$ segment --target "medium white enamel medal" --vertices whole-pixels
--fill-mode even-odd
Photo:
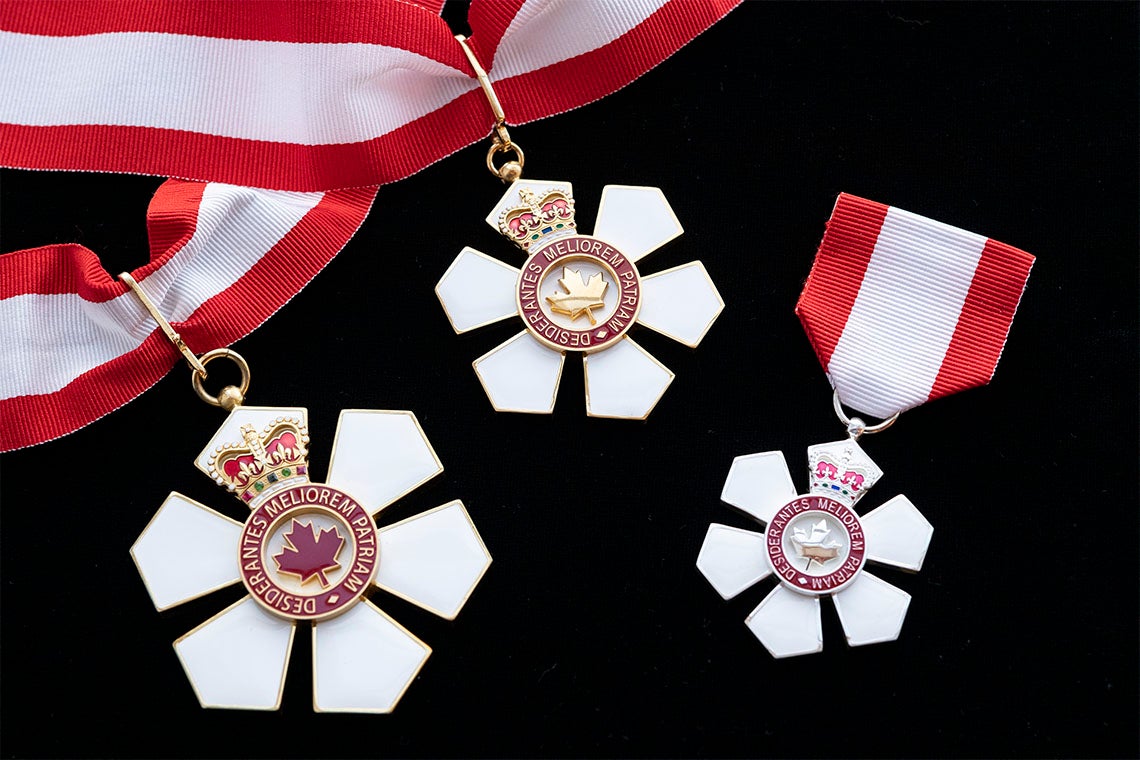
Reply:
[[[503,115],[488,79],[469,49],[464,46],[496,115],[495,137],[486,162],[493,173],[511,185],[485,221],[528,254],[520,270],[471,248],[464,248],[439,281],[435,290],[456,333],[461,333],[518,315],[526,329],[474,361],[474,369],[496,411],[552,413],[567,351],[583,354],[588,416],[645,419],[673,380],[673,373],[626,335],[634,324],[643,325],[693,348],[697,346],[723,308],[723,301],[699,260],[643,277],[636,264],[684,231],[659,188],[606,185],[591,235],[578,234],[575,216],[575,205],[570,182],[521,180],[523,154],[506,132]],[[494,155],[513,151],[519,159],[495,168]]]
[[[1034,258],[1023,250],[895,208],[844,194],[837,201],[796,311],[833,387],[834,411],[847,427],[849,439],[808,448],[809,492],[798,496],[781,452],[772,451],[735,458],[720,498],[765,525],[760,532],[715,523],[709,526],[696,566],[723,598],[730,599],[772,574],[778,583],[746,619],[747,626],[775,658],[813,653],[823,649],[820,597],[831,597],[851,647],[898,639],[911,596],[866,570],[868,562],[914,572],[920,571],[934,528],[906,497],[899,495],[866,514],[856,513],[855,506],[883,474],[857,443],[861,435],[888,429],[903,411],[939,397],[987,383],[994,372]],[[843,412],[843,404],[886,419],[872,426]]]
[[[195,368],[194,387],[205,401],[231,411],[194,464],[243,503],[247,513],[241,522],[172,491],[130,550],[154,605],[161,611],[240,582],[248,594],[177,640],[173,646],[202,707],[271,710],[279,708],[297,624],[312,624],[313,708],[325,712],[390,712],[430,655],[431,649],[366,597],[379,587],[449,620],[455,618],[492,561],[463,504],[457,500],[379,529],[374,518],[382,510],[444,470],[414,414],[408,411],[342,410],[324,483],[310,480],[307,410],[300,408],[243,406],[249,370],[241,356],[223,348],[194,358],[129,277],[125,277]],[[243,369],[242,387],[227,386],[214,398],[201,387],[206,363],[226,357]]]

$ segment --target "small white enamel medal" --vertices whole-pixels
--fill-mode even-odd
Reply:
[[[455,618],[492,561],[463,504],[457,500],[379,529],[374,516],[444,470],[414,414],[408,411],[342,410],[325,483],[310,480],[308,419],[304,408],[242,406],[249,381],[248,365],[237,353],[222,348],[195,358],[130,277],[122,275],[194,368],[193,385],[203,401],[229,409],[229,415],[194,464],[243,503],[247,513],[240,522],[172,491],[130,550],[156,609],[165,610],[239,582],[247,595],[178,639],[173,645],[202,707],[271,710],[279,708],[297,624],[312,624],[313,708],[325,712],[391,712],[430,654],[431,649],[368,599],[368,593],[380,588],[449,620]],[[227,386],[215,397],[202,388],[206,365],[218,357],[232,360],[243,370],[241,387]]]
[[[732,464],[720,498],[764,524],[767,529],[757,532],[714,523],[709,528],[696,565],[723,598],[730,599],[772,574],[779,582],[747,618],[745,623],[775,658],[820,652],[823,646],[819,598],[831,597],[851,647],[897,639],[911,598],[908,594],[865,570],[868,561],[916,572],[920,569],[934,528],[905,496],[897,496],[861,517],[853,507],[883,474],[852,437],[848,440],[808,447],[810,492],[798,495],[781,451],[773,451],[737,457]]]
[[[848,440],[809,447],[810,492],[798,496],[780,451],[737,457],[733,463],[720,498],[764,524],[763,533],[712,523],[698,557],[697,568],[726,600],[773,574],[778,583],[745,620],[748,627],[775,658],[807,654],[822,650],[820,597],[831,597],[851,647],[898,639],[911,596],[866,570],[868,562],[914,572],[920,571],[934,528],[905,496],[897,496],[864,515],[854,507],[883,474],[857,443],[861,435],[887,430],[903,411],[939,397],[985,383],[992,377],[1034,257],[1011,246],[892,207],[842,193],[835,206],[796,311],[834,389],[833,402],[837,416],[847,426]],[[843,412],[843,404],[886,419],[871,426]]]
[[[569,182],[522,180],[523,152],[507,133],[504,116],[486,75],[461,36],[460,38],[496,117],[494,140],[486,158],[489,170],[510,185],[485,221],[528,254],[520,270],[469,247],[463,249],[440,280],[435,290],[456,333],[462,333],[517,315],[526,329],[474,361],[474,369],[496,411],[552,413],[567,351],[583,354],[588,416],[643,420],[658,402],[675,375],[626,334],[636,322],[691,347],[696,347],[722,310],[723,301],[699,260],[645,277],[636,266],[642,259],[684,232],[659,188],[606,185],[591,235],[578,234],[574,200]],[[514,152],[518,160],[494,166],[495,154]]]

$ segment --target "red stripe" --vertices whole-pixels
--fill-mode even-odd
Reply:
[[[436,16],[440,15],[447,0],[407,0],[424,8]]]
[[[0,299],[27,294],[76,294],[89,302],[105,302],[126,293],[127,286],[104,269],[95,253],[78,244],[59,244],[23,250],[0,255]],[[147,216],[151,255],[149,263],[132,273],[140,282],[155,271],[179,250],[194,233],[205,183],[168,180],[159,187],[149,204]]]
[[[841,336],[857,296],[880,231],[888,210],[888,206],[842,192],[838,198],[804,288],[795,309],[824,370],[828,369],[830,359]]]
[[[929,397],[929,400],[988,383],[993,376],[1034,260],[1033,256],[1019,249],[991,239],[986,242],[952,338]]]
[[[47,127],[0,124],[0,164],[20,168],[105,171],[179,177],[277,189],[308,191],[377,185],[397,181],[488,135],[493,120],[481,91],[473,90],[429,114],[386,135],[364,142],[314,146],[225,137],[175,130],[141,127],[82,125]],[[512,124],[528,122],[586,104],[615,91],[652,68],[728,12],[740,0],[713,0],[699,3],[672,0],[628,33],[607,46],[545,68],[499,82],[495,87]],[[507,0],[506,5],[473,6],[472,19],[500,25],[499,8],[513,8],[516,0]],[[447,62],[463,71],[471,70],[458,45],[447,37],[453,59]],[[486,40],[502,34],[494,28],[478,32]]]
[[[180,354],[162,334],[155,332],[136,349],[89,371],[59,391],[50,394],[17,396],[0,400],[0,418],[5,422],[0,428],[0,451],[9,451],[49,441],[72,432],[128,403],[158,381],[180,358]]]
[[[228,289],[205,302],[184,322],[174,324],[189,346],[197,351],[229,345],[248,334],[286,303],[336,255],[363,222],[375,196],[376,188],[328,192],[250,271]],[[0,452],[25,447],[63,436],[121,407],[153,385],[181,360],[181,355],[157,329],[137,348],[91,370],[54,393],[0,399]],[[19,254],[45,250],[33,249]]]
[[[737,6],[741,0],[709,0],[697,3],[690,0],[670,0],[633,29],[605,46],[532,72],[496,82],[495,87],[511,124],[520,124],[540,119],[588,104],[620,89],[661,63]]]
[[[313,146],[233,138],[157,128],[91,125],[46,127],[0,124],[0,164],[14,168],[100,171],[194,178],[247,186],[310,192],[333,188],[372,186],[397,181],[488,135],[492,120],[481,91],[471,91],[443,107],[384,136],[366,142]]]
[[[492,71],[494,64],[494,57],[498,50],[502,37],[526,0],[498,0],[491,2],[475,0],[468,9],[468,23],[472,30],[469,45],[482,66],[488,72]]]
[[[82,245],[69,243],[50,245],[0,254],[0,299],[29,294],[79,293],[85,299],[95,301],[109,300],[122,292],[126,286],[110,277],[94,253]]]
[[[410,50],[462,71],[467,61],[438,12],[415,3],[398,0],[264,0],[253,2],[235,2],[228,0],[72,0],[6,0],[0,7],[0,30],[44,36],[78,36],[107,33],[148,32],[232,39],[305,43],[368,43]]]
[[[135,273],[136,279],[145,278],[185,245],[194,233],[206,183],[171,179],[159,186],[148,205],[147,214],[147,228],[151,262]]]

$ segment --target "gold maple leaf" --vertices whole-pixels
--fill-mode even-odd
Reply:
[[[587,279],[583,278],[580,270],[574,270],[564,267],[563,275],[558,282],[567,293],[557,293],[546,298],[553,312],[566,315],[573,321],[585,314],[592,325],[598,324],[592,313],[592,309],[604,307],[603,295],[608,285],[600,272],[593,274]]]

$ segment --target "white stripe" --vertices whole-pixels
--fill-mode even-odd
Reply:
[[[0,32],[0,121],[30,126],[103,125],[166,128],[229,137],[312,145],[358,142],[379,137],[435,110],[479,85],[464,73],[420,55],[397,48],[363,43],[296,43],[223,39],[159,33],[112,33],[67,37],[57,37]]]
[[[134,294],[129,292],[109,301],[94,304],[75,294],[28,294],[0,300],[0,345],[4,346],[5,360],[0,367],[0,398],[57,392],[82,374],[136,348],[157,328]],[[185,321],[203,302],[227,289],[238,280],[300,221],[321,199],[324,194],[258,190],[210,182],[205,188],[194,232],[183,248],[140,284],[171,323]]]
[[[584,2],[580,0],[526,0],[505,32],[495,56],[493,69],[488,74],[497,81],[539,69],[608,45],[634,28],[667,3],[669,0],[627,0],[623,2]]]
[[[857,298],[830,361],[828,373],[844,404],[858,411],[883,418],[926,401],[944,359],[987,238],[891,206],[886,215]]]

